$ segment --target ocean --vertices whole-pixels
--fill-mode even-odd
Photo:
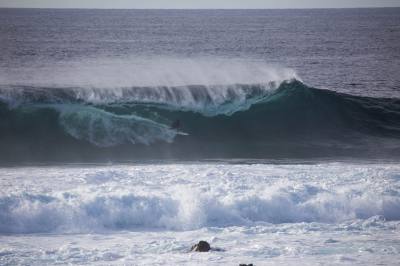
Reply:
[[[105,10],[75,9],[0,9],[0,265],[71,265],[238,265],[244,263],[258,265],[397,265],[400,256],[400,8],[365,9],[233,10]],[[191,246],[201,240],[208,241],[214,249],[207,253],[190,252]]]

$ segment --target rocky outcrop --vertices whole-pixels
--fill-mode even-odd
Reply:
[[[210,251],[211,248],[209,243],[205,241],[199,241],[199,243],[198,243],[193,246],[192,245],[191,251],[200,252],[206,252]]]

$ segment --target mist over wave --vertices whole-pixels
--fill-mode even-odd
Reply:
[[[298,77],[293,69],[268,64],[262,61],[234,58],[203,57],[187,58],[164,57],[135,57],[86,59],[79,61],[75,60],[58,62],[44,63],[39,64],[4,68],[0,80],[2,87],[9,85],[41,87],[51,87],[84,88],[89,95],[90,88],[101,89],[113,89],[135,87],[146,87],[200,85],[252,84],[265,83],[272,81],[279,82]]]
[[[294,70],[281,67],[271,66],[263,62],[245,60],[241,59],[204,58],[187,58],[183,59],[167,57],[162,58],[147,58],[103,59],[66,62],[48,66],[20,67],[13,69],[8,69],[9,73],[0,77],[0,98],[12,106],[17,106],[22,104],[49,103],[57,103],[110,104],[136,103],[163,104],[179,109],[190,110],[213,114],[213,112],[228,113],[237,110],[222,110],[225,104],[248,106],[252,104],[246,102],[252,98],[261,98],[271,91],[275,89],[284,81],[298,78]]]

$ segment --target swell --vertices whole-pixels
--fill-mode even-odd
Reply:
[[[282,82],[279,87],[273,83],[266,84],[219,86],[151,87],[141,87],[110,90],[88,90],[60,88],[16,88],[1,91],[0,121],[0,145],[3,151],[0,159],[29,160],[33,158],[71,160],[154,158],[172,158],[249,157],[266,158],[283,157],[348,156],[396,157],[400,155],[400,99],[361,97],[308,87],[297,80]],[[180,129],[171,128],[171,124],[179,120]],[[65,148],[59,151],[60,144]]]

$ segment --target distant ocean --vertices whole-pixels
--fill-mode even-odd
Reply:
[[[400,14],[400,8],[374,9],[228,10],[94,10],[54,9],[0,9],[0,265],[84,264],[115,265],[211,265],[249,263],[260,265],[382,264],[395,265],[400,259]],[[206,254],[190,253],[190,246],[200,240],[206,240],[219,249]]]

